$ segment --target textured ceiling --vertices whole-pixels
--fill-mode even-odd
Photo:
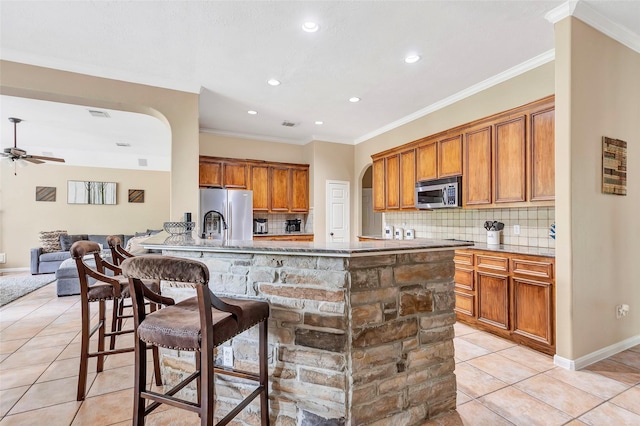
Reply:
[[[553,58],[553,26],[544,16],[563,1],[277,1],[149,1],[145,2],[87,1],[18,2],[0,1],[0,57],[4,59],[127,81],[200,93],[200,130],[259,139],[302,144],[314,139],[355,144],[422,112],[429,107],[522,64],[537,64]],[[588,1],[598,11],[639,34],[640,2]],[[302,32],[301,23],[310,20],[317,22],[321,29],[315,33]],[[405,64],[403,58],[413,52],[423,57],[416,64]],[[2,123],[14,113],[2,106]],[[283,83],[275,88],[265,82],[272,77]],[[354,95],[363,99],[358,104],[347,102]],[[283,120],[297,123],[294,127],[282,127]],[[3,125],[2,146],[8,145]],[[246,114],[253,109],[258,115]]]

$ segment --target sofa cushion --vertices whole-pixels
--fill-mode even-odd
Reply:
[[[40,255],[40,262],[53,262],[62,261],[66,259],[69,259],[71,256],[70,252],[66,251],[57,251],[59,252],[44,253]]]
[[[150,238],[150,235],[144,235],[142,236],[138,236],[130,238],[125,248],[125,250],[134,255],[140,255],[148,253],[149,251],[141,246],[141,243]]]
[[[80,234],[72,235],[64,234],[59,236],[61,249],[63,251],[69,251],[71,246],[74,242],[82,240],[87,240],[89,235],[85,234]]]
[[[44,253],[56,252],[61,250],[60,241],[60,235],[67,234],[67,230],[58,230],[54,231],[40,231],[40,244]]]

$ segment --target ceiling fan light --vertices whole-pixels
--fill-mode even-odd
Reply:
[[[28,162],[22,159],[19,159],[15,160],[16,164],[21,168],[27,167],[29,164]]]

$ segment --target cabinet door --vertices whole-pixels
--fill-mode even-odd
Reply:
[[[530,185],[530,201],[543,201],[555,199],[555,155],[554,151],[555,141],[554,137],[555,121],[555,112],[552,106],[552,108],[537,112],[531,113],[530,150],[530,156],[531,160],[530,165],[531,176]]]
[[[513,278],[513,333],[548,345],[553,345],[553,322],[554,314],[553,287],[551,283],[517,278]]]
[[[201,162],[199,165],[199,185],[203,187],[222,187],[222,162]]]
[[[438,142],[438,176],[441,177],[458,176],[462,174],[462,135],[458,135],[446,138]]]
[[[309,173],[307,168],[303,169],[293,168],[291,171],[291,212],[309,212]]]
[[[385,173],[386,205],[386,209],[391,210],[399,209],[400,205],[400,184],[399,155],[397,154],[385,158]]]
[[[438,176],[437,163],[438,159],[437,152],[437,144],[435,140],[431,140],[419,146],[416,150],[416,180],[420,181],[436,179]]]
[[[494,148],[495,158],[495,176],[494,180],[495,186],[495,203],[514,202],[524,202],[526,198],[525,188],[526,174],[526,164],[525,115],[511,120],[495,124],[495,144]]]
[[[238,163],[225,162],[223,165],[223,185],[225,188],[238,189],[247,189],[247,167],[245,163]]]
[[[287,167],[272,167],[270,169],[270,176],[269,180],[270,184],[269,188],[271,197],[270,204],[270,211],[279,212],[288,212],[290,203],[289,200],[290,189],[289,191],[290,173],[290,169]]]
[[[415,209],[415,194],[416,172],[416,157],[415,150],[406,151],[400,154],[400,207],[404,209]]]
[[[384,211],[386,206],[385,191],[385,175],[384,158],[380,158],[380,159],[373,161],[372,170],[373,201],[373,211]]]
[[[478,303],[478,320],[484,323],[503,330],[509,330],[509,279],[508,275],[494,274],[476,271],[476,279]]]
[[[491,125],[480,129],[472,130],[465,134],[465,161],[463,178],[464,182],[463,200],[465,206],[491,204],[492,200],[492,155],[491,132]]]
[[[254,165],[250,167],[250,179],[251,189],[253,192],[253,211],[268,211],[269,207],[269,167],[260,165],[261,166]]]

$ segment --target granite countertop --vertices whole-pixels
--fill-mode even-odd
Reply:
[[[315,235],[313,233],[299,232],[285,232],[283,233],[277,233],[257,234],[253,234],[254,237],[262,237],[281,236],[311,236]]]
[[[474,249],[499,252],[548,257],[555,257],[555,249],[553,248],[532,247],[528,246],[508,245],[489,245],[485,243],[469,241],[463,241],[472,245],[464,248],[469,249]],[[365,238],[377,239],[385,241],[394,241],[392,240],[384,240],[382,236],[376,235],[369,235],[365,236],[358,236]],[[412,241],[421,240],[431,240],[427,239],[419,238]],[[462,241],[460,240],[444,240],[447,241]],[[413,240],[404,240],[408,242]]]
[[[277,254],[316,255],[332,257],[356,257],[383,254],[393,254],[445,250],[468,247],[472,244],[466,242],[429,239],[401,240],[384,240],[348,242],[309,242],[250,240],[246,241],[232,240],[225,241],[201,239],[183,235],[171,236],[164,231],[144,241],[141,245],[146,249],[165,250],[196,251]]]

